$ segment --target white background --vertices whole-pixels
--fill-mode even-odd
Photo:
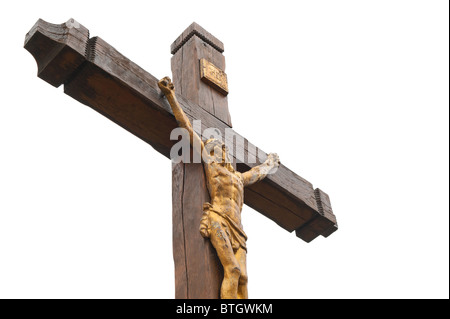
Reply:
[[[77,102],[35,76],[37,68],[33,58],[23,47],[24,36],[39,18],[54,23],[62,23],[72,17],[158,78],[171,74],[169,45],[194,20],[224,42],[230,91],[229,103],[234,129],[267,152],[277,152],[285,165],[329,194],[341,229],[327,239],[321,238],[307,244],[248,207],[244,207],[243,221],[248,237],[249,294],[251,298],[449,298],[449,198],[448,1],[166,1],[51,1],[9,2],[3,5],[0,14],[1,27],[0,188],[0,298],[174,298],[174,284],[171,235],[171,166],[169,161],[145,143],[89,108]]]

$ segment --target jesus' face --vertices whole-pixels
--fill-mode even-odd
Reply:
[[[231,161],[229,157],[228,149],[225,144],[218,140],[208,140],[205,144],[205,146],[209,154],[212,159],[212,161],[220,164],[224,166],[231,163]]]

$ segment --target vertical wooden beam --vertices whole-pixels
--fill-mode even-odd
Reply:
[[[197,299],[216,299],[220,297],[220,287],[223,277],[223,270],[216,253],[209,240],[205,239],[200,235],[199,226],[203,211],[203,203],[209,201],[209,195],[204,174],[203,165],[192,163],[188,164],[181,163],[172,165],[173,187],[173,242],[175,269],[176,298]],[[200,74],[200,59],[206,59],[217,67],[224,71],[225,67],[225,60],[223,54],[223,44],[197,24],[193,22],[172,45],[172,75],[177,93],[189,100],[194,102],[229,126],[231,126],[227,97],[210,86],[201,81]]]

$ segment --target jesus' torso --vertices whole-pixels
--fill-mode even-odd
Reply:
[[[211,199],[211,203],[216,209],[220,209],[222,213],[227,215],[239,225],[241,224],[241,212],[244,200],[244,188],[243,179],[241,173],[229,169],[225,166],[224,166],[219,163],[213,162],[209,164],[204,163],[204,168],[206,177],[207,185]]]

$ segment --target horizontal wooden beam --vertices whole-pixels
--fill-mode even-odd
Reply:
[[[149,144],[164,156],[169,157],[171,148],[176,141],[170,141],[170,132],[178,126],[169,105],[157,85],[158,79],[128,59],[99,37],[90,38],[88,29],[72,19],[63,24],[57,25],[39,20],[26,36],[25,47],[35,58],[38,66],[38,77],[57,87],[64,83],[64,92],[75,99],[102,114]],[[332,211],[329,197],[323,191],[314,189],[311,183],[302,178],[281,164],[276,174],[269,175],[265,180],[250,187],[245,192],[245,203],[274,221],[289,232],[296,231],[296,235],[308,243],[320,235],[328,236],[337,229],[336,219]],[[209,127],[218,128],[224,135],[225,129],[232,130],[226,124],[198,106],[193,104],[179,95],[178,100],[191,121],[201,120],[202,130]],[[267,155],[233,130],[231,135],[235,135],[245,149],[244,158],[257,158],[257,163],[235,159],[238,170],[244,171],[264,161]]]

